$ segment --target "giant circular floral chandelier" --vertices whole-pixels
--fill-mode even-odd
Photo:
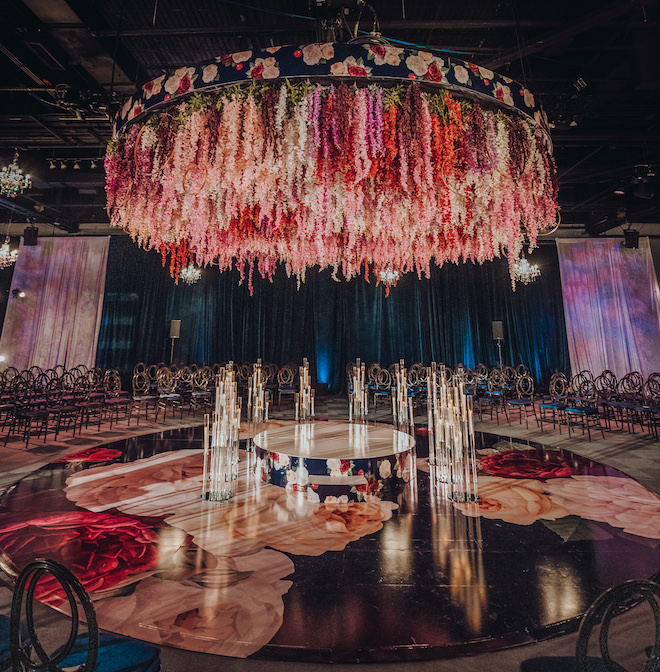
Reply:
[[[376,43],[355,44],[325,43],[234,53],[194,67],[184,67],[149,82],[123,106],[106,156],[107,202],[112,225],[124,228],[142,247],[160,250],[175,279],[189,263],[239,269],[252,282],[253,268],[270,279],[279,263],[303,281],[307,267],[331,267],[347,279],[371,271],[378,282],[385,272],[429,274],[431,264],[469,260],[479,262],[506,254],[512,274],[523,247],[534,247],[538,233],[555,223],[557,212],[557,183],[550,142],[543,116],[530,92],[509,78],[458,59]]]

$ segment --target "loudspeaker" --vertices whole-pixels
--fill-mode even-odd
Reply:
[[[181,320],[171,320],[170,327],[170,339],[178,339],[180,336],[180,332]]]
[[[503,340],[503,321],[493,321],[492,324],[493,340]]]
[[[25,246],[37,246],[38,240],[38,228],[33,226],[29,226],[24,229],[23,237],[23,241]]]
[[[637,249],[639,242],[639,231],[630,229],[628,230],[624,230],[624,247],[628,249]]]

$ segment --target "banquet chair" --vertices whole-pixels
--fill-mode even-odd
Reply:
[[[278,387],[278,409],[281,405],[282,396],[290,396],[293,400],[296,393],[295,376],[295,366],[291,364],[284,364],[277,373]]]
[[[172,409],[172,415],[174,415],[174,411],[177,407],[180,412],[180,417],[183,418],[183,399],[181,394],[177,392],[177,376],[168,367],[162,367],[158,373],[157,380],[158,401],[157,402],[155,421],[157,421],[161,408],[163,411],[163,420],[166,420],[168,407]]]
[[[114,421],[119,422],[121,414],[128,420],[130,415],[130,411],[132,400],[128,393],[121,389],[121,378],[118,371],[114,369],[109,369],[104,373],[103,386],[105,397],[104,401],[106,413],[110,420],[110,428],[112,428]]]
[[[508,410],[506,402],[506,381],[504,373],[499,368],[495,368],[488,373],[487,388],[487,392],[479,397],[479,412],[480,418],[483,417],[484,407],[489,410],[490,419],[492,420],[493,412],[495,412],[496,421],[499,426],[499,415],[500,411],[504,411],[508,423]]]
[[[634,433],[634,422],[638,415],[634,408],[641,402],[644,380],[640,372],[634,371],[626,374],[619,380],[616,400],[611,402],[610,405],[618,415],[618,420],[621,425],[621,430],[626,425],[630,433]]]
[[[375,387],[371,391],[373,402],[374,412],[376,411],[379,399],[390,399],[391,392],[393,381],[393,379],[388,369],[380,368],[377,373],[375,383]]]
[[[14,672],[37,672],[43,670],[55,671],[98,672],[157,672],[160,668],[160,652],[157,647],[122,637],[99,632],[94,606],[82,583],[65,567],[51,560],[38,559],[25,567],[18,576],[12,600],[9,637],[12,665]],[[39,580],[50,579],[70,610],[69,632],[65,642],[54,648],[47,640],[53,637],[53,633],[48,633],[43,622],[38,626],[35,617],[40,611],[35,603]]]
[[[145,421],[148,421],[148,413],[151,408],[156,409],[158,398],[150,393],[150,380],[145,369],[134,373],[132,380],[132,392],[131,407],[128,419],[128,426],[130,426],[132,416],[135,410],[137,410],[137,424],[139,425],[142,408],[144,412]]]
[[[601,432],[603,439],[605,438],[600,416],[597,399],[597,394],[594,379],[581,372],[572,378],[571,385],[572,395],[569,395],[564,413],[570,438],[572,425],[579,422],[583,436],[586,428],[588,439],[591,442],[591,427],[597,427]]]
[[[543,423],[547,417],[546,413],[551,413],[551,420],[553,424],[553,429],[558,426],[561,435],[562,432],[561,428],[565,420],[565,413],[567,405],[567,400],[569,384],[565,374],[561,372],[556,372],[551,377],[549,384],[549,396],[545,398],[538,404],[539,412],[538,420],[541,431],[543,431]]]
[[[596,388],[597,396],[597,405],[601,407],[602,411],[602,416],[605,422],[607,430],[611,429],[610,419],[616,420],[611,403],[616,400],[618,382],[615,374],[609,370],[603,370],[600,375],[594,379],[594,384]]]
[[[195,371],[192,377],[192,390],[190,400],[190,411],[194,416],[199,408],[206,412],[210,412],[212,405],[213,396],[211,392],[208,388],[212,381],[213,374],[211,368],[205,366]]]
[[[528,421],[529,415],[533,415],[538,425],[538,418],[536,412],[534,397],[534,382],[531,376],[527,375],[523,375],[518,378],[515,384],[516,397],[506,399],[506,404],[509,410],[514,410],[518,411],[519,417],[519,423],[521,425],[524,412],[527,430],[529,427]],[[510,425],[510,413],[506,416]]]
[[[652,581],[642,580],[631,580],[608,589],[597,598],[582,617],[578,632],[575,657],[539,657],[523,661],[520,666],[520,672],[627,672],[626,668],[612,658],[610,628],[613,619],[638,605],[638,610],[645,601],[650,606],[654,623],[654,641],[642,650],[647,658],[643,672],[658,672],[660,668],[660,585]],[[588,656],[589,644],[592,633],[599,624],[599,657]],[[635,628],[636,631],[646,633],[652,630]],[[639,635],[631,641],[644,641]],[[626,639],[630,642],[629,630],[626,630]]]
[[[10,382],[10,394],[13,410],[3,445],[7,445],[10,435],[22,431],[26,449],[28,447],[34,423],[37,430],[37,439],[43,431],[43,438],[45,442],[48,432],[49,414],[44,397],[35,398],[34,387],[20,375],[13,378]]]

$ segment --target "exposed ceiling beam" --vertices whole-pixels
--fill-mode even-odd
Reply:
[[[114,61],[101,44],[91,33],[87,27],[65,0],[23,0],[24,4],[34,13],[41,22],[48,26],[52,36],[69,56],[74,64],[79,65],[83,68],[104,88],[131,93],[134,88],[134,83]]]
[[[524,42],[517,48],[487,62],[485,66],[495,70],[502,66],[519,60],[529,55],[546,49],[595,27],[605,24],[621,16],[634,7],[652,2],[652,0],[616,0],[616,1],[596,11],[583,16],[575,21]]]

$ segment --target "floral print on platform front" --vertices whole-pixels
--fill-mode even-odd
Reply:
[[[365,501],[386,499],[395,500],[411,477],[410,466],[410,458],[408,453],[369,459],[320,459],[304,458],[266,451],[256,446],[254,451],[257,458],[255,465],[255,475],[267,483],[284,488],[289,492],[304,493],[308,501],[321,502],[334,502]]]

